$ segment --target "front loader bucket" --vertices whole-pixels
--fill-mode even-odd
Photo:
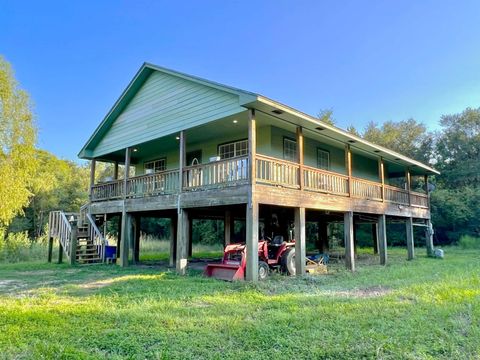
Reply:
[[[238,280],[243,281],[245,275],[243,267],[239,265],[227,264],[208,264],[204,272],[205,276],[228,281],[233,281]]]

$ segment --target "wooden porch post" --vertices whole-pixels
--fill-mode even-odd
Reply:
[[[306,248],[305,250],[306,242],[305,217],[305,208],[301,207],[294,209],[295,238],[295,258],[296,276],[301,277],[305,275],[305,266]]]
[[[176,270],[178,274],[185,275],[187,270],[189,246],[189,240],[188,236],[189,230],[189,219],[186,210],[181,207],[181,195],[183,188],[183,175],[186,158],[186,134],[184,130],[180,131],[179,148],[179,180],[178,199],[177,216],[176,249]]]
[[[248,133],[248,156],[249,178],[249,183],[248,200],[246,208],[246,281],[258,281],[258,245],[259,205],[255,199],[256,167],[256,127],[255,110],[250,108],[249,112]]]
[[[231,243],[232,231],[233,226],[232,225],[232,219],[231,212],[230,210],[226,210],[224,216],[224,246],[228,245]]]
[[[93,188],[95,184],[95,178],[96,160],[94,159],[92,159],[90,165],[90,178],[89,197],[91,202],[93,198]]]
[[[352,179],[352,155],[351,151],[350,146],[351,145],[347,144],[345,146],[345,164],[347,172],[348,180],[348,190],[349,196],[352,196],[352,190],[353,186]]]
[[[354,236],[353,215],[353,211],[348,211],[344,213],[344,231],[345,253],[345,264],[347,268],[352,271],[355,271],[354,247]]]
[[[378,248],[380,256],[380,264],[382,265],[386,265],[387,261],[387,247],[386,226],[386,216],[383,214],[379,216],[378,221]]]
[[[407,196],[408,194],[408,203],[410,207],[411,205],[411,193],[410,195],[411,189],[411,176],[409,168],[408,167],[405,171],[406,185],[406,190],[408,191]]]
[[[123,201],[121,221],[120,242],[120,255],[118,259],[120,266],[124,267],[128,266],[129,250],[131,239],[132,215],[126,212],[126,201],[128,190],[128,182],[130,162],[131,150],[128,146],[125,150],[125,164],[124,168],[123,191]]]
[[[385,200],[385,170],[384,161],[382,157],[379,157],[378,162],[378,166],[379,176],[381,184],[381,197],[383,203]]]
[[[297,150],[297,160],[299,164],[299,186],[301,190],[304,188],[304,173],[303,169],[304,161],[304,143],[303,130],[301,126],[298,126],[296,130]]]
[[[118,180],[119,165],[118,161],[115,161],[114,164],[114,176],[113,174],[114,180]]]
[[[132,240],[133,250],[133,263],[136,264],[139,262],[140,246],[140,229],[141,217],[139,216],[135,216],[134,219],[134,235]]]
[[[409,260],[413,260],[414,258],[414,242],[413,225],[413,221],[411,217],[408,217],[406,221],[406,231],[407,251],[407,259]]]

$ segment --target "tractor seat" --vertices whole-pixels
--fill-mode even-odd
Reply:
[[[278,247],[282,245],[284,242],[284,237],[280,235],[275,235],[273,239],[270,244],[272,246]]]

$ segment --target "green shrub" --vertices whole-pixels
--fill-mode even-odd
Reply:
[[[471,236],[469,235],[462,235],[459,240],[458,243],[459,246],[464,249],[480,249],[480,238]]]
[[[43,241],[33,241],[28,237],[28,232],[9,232],[4,239],[0,239],[0,262],[13,262],[28,261],[46,259],[47,253],[47,244]]]

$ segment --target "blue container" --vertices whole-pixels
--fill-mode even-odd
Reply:
[[[105,246],[105,259],[116,259],[116,246]]]

